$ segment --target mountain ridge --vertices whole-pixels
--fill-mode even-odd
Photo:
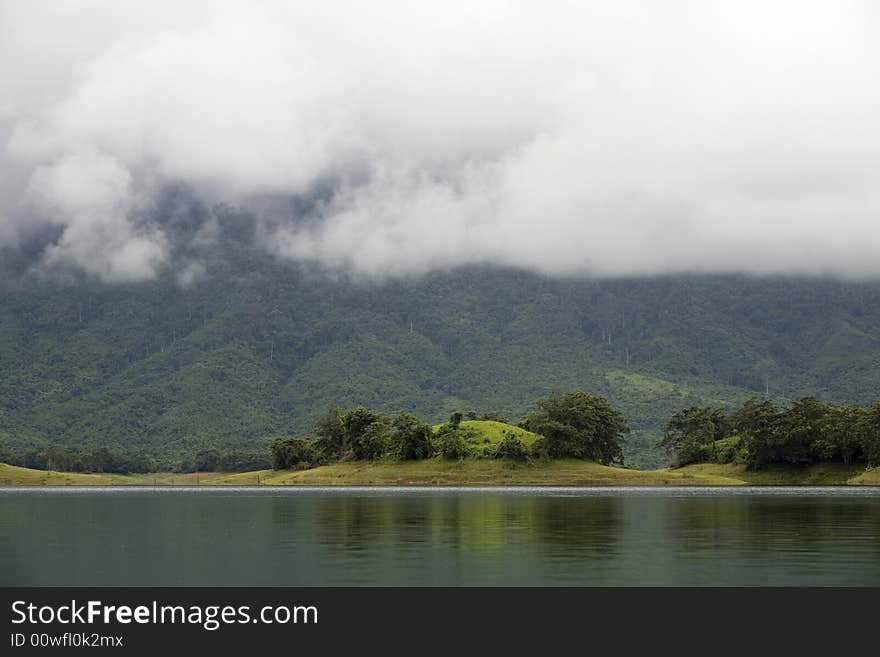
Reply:
[[[389,412],[409,409],[431,422],[444,421],[453,410],[495,411],[515,421],[548,392],[582,389],[608,396],[624,413],[632,429],[626,452],[629,464],[640,467],[662,466],[664,457],[652,447],[670,414],[693,403],[730,407],[754,395],[783,400],[811,394],[836,402],[866,403],[880,395],[880,284],[813,278],[754,278],[743,276],[690,276],[618,279],[550,278],[513,269],[473,267],[412,278],[361,281],[325,274],[272,258],[252,243],[227,236],[193,254],[204,267],[206,276],[182,288],[170,270],[153,282],[115,285],[39,275],[9,276],[0,286],[0,446],[28,447],[56,443],[144,453],[168,465],[199,449],[263,446],[274,435],[307,435],[316,418],[330,407],[366,406]]]

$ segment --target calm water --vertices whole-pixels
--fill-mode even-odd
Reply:
[[[245,489],[113,489],[0,489],[0,585],[734,585],[880,585],[880,491],[867,489],[517,489],[513,490]]]

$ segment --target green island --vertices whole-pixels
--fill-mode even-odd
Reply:
[[[209,449],[184,462],[178,472],[151,472],[144,462],[101,449],[85,455],[69,448],[51,447],[37,455],[4,452],[0,469],[0,486],[92,486],[115,485],[148,486],[264,486],[597,486],[880,485],[880,468],[873,467],[880,456],[880,402],[867,407],[836,406],[806,396],[781,409],[769,401],[750,400],[729,414],[712,407],[690,407],[674,414],[657,444],[669,454],[670,467],[640,471],[624,466],[622,445],[628,430],[622,415],[603,397],[582,392],[551,395],[536,402],[534,410],[514,425],[492,413],[454,413],[448,423],[431,426],[406,411],[393,418],[362,406],[344,412],[335,408],[320,418],[310,438],[277,437],[264,455],[257,450],[224,453]]]

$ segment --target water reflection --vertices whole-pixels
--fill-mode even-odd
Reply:
[[[629,495],[584,496],[432,493],[412,495],[259,491],[183,492],[161,494],[148,492],[27,495],[0,491],[0,585],[207,585],[337,585],[584,584],[588,585],[725,584],[880,584],[880,497],[788,497]]]

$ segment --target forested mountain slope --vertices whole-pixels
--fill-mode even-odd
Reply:
[[[158,282],[114,285],[27,273],[8,255],[0,305],[0,444],[21,448],[53,442],[147,454],[170,466],[198,448],[265,445],[271,435],[308,434],[317,416],[330,407],[366,406],[386,411],[411,410],[431,422],[443,421],[454,410],[493,410],[514,421],[548,392],[580,389],[608,396],[624,413],[632,429],[626,454],[631,465],[653,467],[664,460],[652,446],[671,413],[692,404],[733,405],[755,394],[787,399],[810,393],[832,401],[867,403],[880,395],[880,285],[812,279],[697,277],[614,280],[551,279],[516,270],[466,269],[410,279],[358,281],[316,273],[274,258],[230,231],[196,253],[206,275],[183,288],[170,270]]]

